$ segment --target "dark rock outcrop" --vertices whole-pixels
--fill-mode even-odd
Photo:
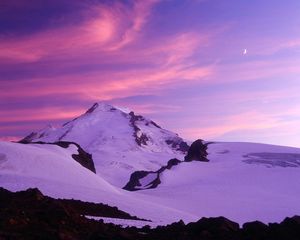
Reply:
[[[239,231],[239,224],[238,224],[223,217],[217,217],[215,218],[203,218],[198,221],[195,223],[189,223],[186,227],[188,228],[189,232],[191,232],[193,237],[200,236],[213,239],[239,239],[235,237],[237,232]]]
[[[251,236],[256,238],[254,239],[267,239],[267,237],[268,225],[265,224],[259,221],[253,221],[255,222],[250,222],[243,224],[243,234],[250,237]]]
[[[98,103],[94,103],[92,106],[92,107],[89,108],[85,113],[85,114],[89,114],[95,111],[95,109],[97,109],[99,105]]]
[[[31,132],[30,134],[26,136],[18,142],[21,143],[28,143],[32,141],[32,139],[40,137],[39,135],[38,137],[38,133],[34,132]]]
[[[223,217],[209,218],[202,218],[197,222],[185,224],[183,221],[176,222],[166,226],[159,226],[153,230],[147,225],[142,228],[130,227],[122,228],[119,226],[111,224],[105,224],[102,220],[98,221],[87,219],[83,215],[94,213],[97,216],[106,216],[129,219],[139,219],[126,213],[114,208],[101,204],[87,203],[79,201],[54,199],[43,195],[38,189],[29,189],[25,191],[13,193],[0,187],[0,239],[21,239],[25,240],[34,239],[93,239],[116,240],[196,240],[274,240],[300,240],[300,216],[296,216],[284,219],[281,223],[271,223],[267,225],[257,221],[255,222],[245,223],[241,229],[238,224]]]
[[[142,171],[136,171],[131,174],[129,182],[122,188],[129,191],[131,191],[140,190],[137,188],[142,186],[142,185],[139,180],[145,177],[149,174],[151,173],[155,173],[156,172]]]
[[[177,165],[183,161],[177,160],[179,159],[174,158],[174,159],[169,160],[167,164],[168,165],[163,167],[159,170],[157,171],[160,173],[161,173],[167,169],[170,170],[172,167]]]
[[[54,203],[58,204],[67,208],[71,208],[81,215],[97,216],[127,219],[138,220],[144,220],[139,218],[138,218],[118,209],[117,207],[112,207],[108,205],[100,203],[82,202],[84,201],[69,199],[54,199],[50,197],[44,195],[39,189],[35,188],[31,188],[24,191],[20,191],[15,193],[9,191],[3,188],[0,188],[0,207],[3,208],[8,206],[6,205],[12,205],[18,207],[22,207],[22,205],[32,208],[36,207],[32,202],[38,201],[37,204],[42,203]]]
[[[96,168],[95,170],[94,162],[92,158],[92,155],[83,150],[81,146],[78,144],[74,142],[59,141],[59,142],[52,143],[54,144],[64,148],[68,148],[71,144],[74,144],[77,148],[78,154],[72,154],[72,158],[84,167],[90,170],[95,173],[96,173]]]
[[[134,132],[133,135],[137,144],[140,146],[145,145],[147,145],[147,142],[149,139],[141,130],[136,124],[137,121],[141,121],[145,120],[144,117],[143,117],[139,115],[135,115],[134,112],[131,111],[129,114],[130,118],[130,123],[133,128]]]
[[[82,215],[93,213],[94,216],[104,216],[128,219],[138,219],[137,217],[133,217],[126,213],[108,205],[83,202],[71,200],[58,200],[45,196],[37,189],[30,189],[23,191],[13,193],[0,187],[0,239],[125,239],[120,237],[125,233],[123,229],[117,226],[110,224],[103,224],[105,223],[87,219]]]
[[[157,128],[161,129],[161,127],[153,121],[145,119],[144,117],[140,115],[136,115],[132,110],[129,114],[129,118],[130,124],[133,129],[133,135],[137,144],[140,146],[146,146],[148,141],[151,141],[150,137],[148,136],[144,133],[142,131],[138,126],[137,122],[143,122],[146,126],[151,125],[155,126]],[[182,140],[179,136],[172,138],[166,140],[165,142],[173,148],[174,150],[183,152],[185,154],[187,151],[189,147],[187,143]]]
[[[29,144],[46,144],[55,145],[59,146],[63,148],[67,148],[71,145],[73,144],[74,145],[77,147],[78,154],[73,154],[71,155],[74,160],[84,167],[93,172],[96,173],[96,168],[95,170],[94,162],[92,158],[92,155],[83,150],[81,146],[78,144],[74,142],[60,141],[52,143],[47,143],[39,141],[40,142],[31,142],[21,141],[18,143]]]
[[[188,153],[185,157],[185,161],[187,162],[194,161],[202,161],[206,162],[210,161],[207,158],[207,144],[205,144],[204,145],[203,140],[199,139],[195,141],[194,141],[190,147],[188,151]]]
[[[155,188],[161,183],[160,176],[166,169],[170,169],[174,166],[179,164],[181,161],[177,159],[172,159],[168,161],[167,165],[162,167],[158,170],[154,172],[155,171],[135,171],[135,172],[131,174],[129,182],[122,188],[129,191],[135,191],[144,189],[148,189]],[[151,181],[146,184],[143,187],[140,181],[140,180],[151,174],[154,175],[154,176]]]
[[[207,155],[207,145],[209,144],[204,144],[202,140],[199,139],[192,143],[189,149],[184,161],[181,161],[177,159],[173,159],[169,160],[166,166],[162,166],[159,170],[155,171],[137,171],[132,173],[128,182],[123,188],[124,189],[130,191],[135,191],[147,189],[156,188],[161,182],[160,177],[163,172],[170,169],[174,166],[186,162],[197,161],[208,162]],[[143,185],[139,182],[144,178],[151,175],[153,177],[149,177],[150,181]],[[172,147],[177,146],[178,142],[173,141],[167,142],[167,143],[172,145]],[[188,145],[184,142],[180,142],[183,143],[183,150],[187,149]]]
[[[172,147],[172,148],[177,150],[180,151],[185,154],[187,153],[189,149],[189,145],[180,138],[179,137],[175,139],[170,139],[166,140],[166,143]]]

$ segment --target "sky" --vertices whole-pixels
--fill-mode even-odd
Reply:
[[[0,0],[0,140],[17,140],[50,124],[57,126],[85,112],[93,103],[103,101],[113,105],[127,107],[136,112],[152,119],[164,127],[177,133],[186,139],[194,140],[199,138],[212,141],[249,141],[300,147],[300,0],[135,0]]]

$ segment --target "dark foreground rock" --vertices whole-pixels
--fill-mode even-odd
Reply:
[[[37,189],[30,189],[15,193],[0,188],[0,239],[81,239],[146,240],[255,240],[300,240],[300,216],[296,216],[284,219],[281,223],[271,223],[267,225],[257,221],[255,222],[245,223],[241,229],[238,224],[223,217],[211,218],[203,218],[196,222],[187,224],[181,221],[172,224],[167,226],[163,226],[152,229],[148,226],[139,229],[134,227],[123,228],[112,224],[106,224],[101,221],[90,220],[82,216],[86,214],[100,216],[110,207],[106,205],[85,203],[80,201],[68,200],[58,200],[45,196]],[[138,219],[114,208],[109,210],[110,214],[105,214],[105,216]]]
[[[31,189],[14,193],[0,187],[0,239],[89,239],[115,239],[114,236],[121,236],[125,232],[122,228],[109,224],[105,224],[102,222],[86,219],[84,215],[98,216],[137,220],[142,220],[118,209],[104,204],[89,203],[76,200],[55,199],[45,196],[37,189]]]

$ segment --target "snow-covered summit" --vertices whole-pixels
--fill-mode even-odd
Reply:
[[[83,114],[58,128],[48,127],[37,132],[33,132],[22,140],[24,142],[46,142],[69,141],[78,143],[83,149],[92,155],[95,163],[96,171],[103,176],[110,182],[118,186],[123,186],[128,181],[128,177],[133,172],[137,170],[146,170],[151,171],[156,170],[168,162],[168,160],[176,157],[182,160],[188,149],[188,145],[176,134],[162,128],[157,124],[151,120],[139,115],[137,115],[133,112],[127,112],[106,103],[96,103]]]
[[[95,103],[88,109],[86,113],[91,113],[95,111],[95,110],[98,111],[108,111],[112,109],[114,109],[114,107],[112,105],[101,102],[97,103]]]

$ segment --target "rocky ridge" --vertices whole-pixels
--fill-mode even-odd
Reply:
[[[114,239],[131,240],[148,240],[152,239],[163,240],[167,239],[172,240],[194,240],[198,239],[207,240],[263,240],[267,239],[278,240],[297,240],[300,236],[300,216],[296,216],[284,219],[281,223],[272,223],[266,224],[257,221],[245,223],[241,228],[238,224],[223,217],[209,218],[201,218],[199,221],[187,224],[181,221],[165,226],[160,226],[152,230],[148,225],[142,228],[130,227],[123,228],[119,226],[111,224],[105,224],[102,220],[98,221],[85,218],[83,215],[87,213],[83,209],[89,210],[88,203],[72,203],[72,200],[58,200],[45,196],[37,189],[29,189],[24,191],[12,193],[0,187],[0,239],[89,239],[103,239],[110,240]],[[96,208],[102,213],[108,210],[113,217],[128,217],[136,219],[128,214],[122,212],[115,208],[112,209],[108,206],[98,204]]]

